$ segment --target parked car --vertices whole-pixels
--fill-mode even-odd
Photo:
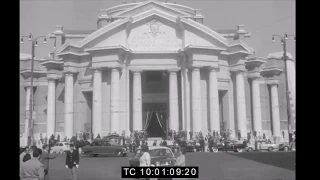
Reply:
[[[279,151],[289,151],[290,150],[290,146],[288,142],[282,142],[284,143],[280,143],[279,146]]]
[[[218,149],[218,151],[228,151],[241,152],[247,149],[247,146],[240,142],[233,140],[227,140],[229,141],[220,142],[216,144],[213,145],[213,149],[216,151],[215,149]]]
[[[269,143],[265,141],[258,141],[257,148],[258,149],[256,149],[255,144],[252,144],[248,145],[247,150],[249,152],[253,151],[253,150],[257,150],[261,151],[262,150],[266,150],[272,152],[270,151],[278,150],[279,148],[279,144],[274,143],[270,143],[269,141]]]
[[[175,162],[175,158],[174,155],[172,151],[169,147],[159,146],[149,146],[149,152],[151,159],[151,166],[174,166]],[[137,149],[135,153],[135,157],[129,159],[129,165],[133,167],[138,167],[140,163],[139,164],[139,159],[141,155],[141,149]]]
[[[52,152],[55,153],[60,153],[60,154],[64,153],[69,150],[70,150],[70,143],[68,142],[58,142],[52,147],[51,148]]]
[[[128,151],[125,147],[107,139],[97,139],[94,141],[89,145],[82,147],[82,151],[84,155],[96,157],[99,155],[115,155],[119,157],[124,157],[127,155]]]

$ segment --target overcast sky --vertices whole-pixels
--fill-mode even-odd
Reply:
[[[249,44],[255,49],[257,56],[266,57],[269,53],[282,51],[282,47],[279,41],[273,44],[271,41],[272,34],[284,35],[285,31],[289,34],[295,34],[295,0],[178,0],[174,1],[170,0],[169,2],[175,2],[196,9],[202,9],[204,17],[204,24],[212,29],[236,29],[238,24],[244,25],[244,29],[252,33]],[[97,19],[100,9],[106,9],[117,5],[122,4],[123,0],[30,0],[20,0],[20,35],[27,35],[31,32],[34,36],[47,35],[55,30],[55,25],[62,25],[64,29],[73,30],[84,30],[88,29],[92,30],[97,28]],[[38,42],[39,46],[36,49],[36,57],[41,58],[46,56],[52,49],[53,42],[49,41],[47,45]],[[31,44],[26,42],[20,45],[20,52],[25,53],[31,53]],[[287,44],[287,49],[295,58],[295,43],[290,39]],[[127,2],[132,2],[132,0],[127,0]]]

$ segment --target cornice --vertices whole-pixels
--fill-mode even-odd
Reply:
[[[246,70],[244,61],[243,63],[235,64],[229,66],[229,71],[234,72],[245,72]]]
[[[78,80],[78,84],[85,84],[93,82],[92,81],[91,77],[90,79],[80,79]]]

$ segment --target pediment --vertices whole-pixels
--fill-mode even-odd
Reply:
[[[165,5],[162,3],[160,3],[152,1],[147,1],[149,2],[142,3],[142,4],[129,9],[123,12],[119,12],[119,13],[114,15],[114,16],[123,17],[127,17],[134,16],[143,12],[145,12],[152,9],[156,9],[176,16],[189,16],[189,15],[183,12],[173,8]]]
[[[161,11],[157,9],[152,9],[134,16],[118,20],[99,29],[80,41],[76,43],[71,42],[66,45],[64,45],[56,52],[61,53],[68,51],[77,51],[77,53],[84,52],[85,49],[90,48],[96,48],[110,46],[122,46],[132,51],[176,51],[190,45],[197,45],[221,48],[228,48],[229,46],[227,40],[219,34],[204,25],[188,19]],[[192,33],[194,37],[182,34],[188,32]],[[194,39],[197,41],[190,41],[190,37]]]

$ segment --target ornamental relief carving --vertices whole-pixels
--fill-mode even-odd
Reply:
[[[165,25],[159,21],[155,20],[152,20],[144,25],[139,27],[131,32],[131,33],[128,39],[128,47],[134,51],[175,51],[179,50],[182,46],[182,41],[176,37],[175,31],[176,30],[171,27]]]

